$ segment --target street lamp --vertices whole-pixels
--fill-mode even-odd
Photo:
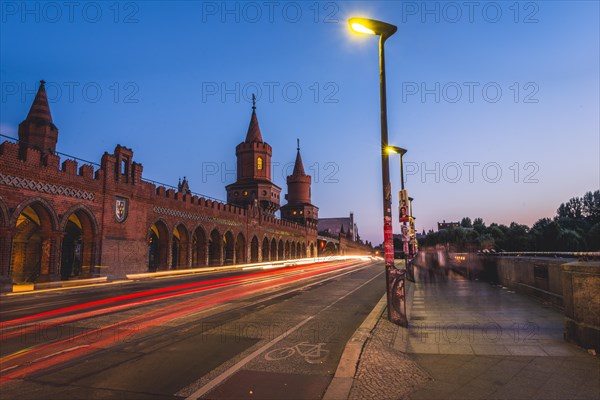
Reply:
[[[404,190],[404,185],[403,164],[403,155],[407,153],[406,149],[395,146],[391,146],[389,145],[385,148],[389,155],[389,153],[395,154],[399,154],[400,156],[400,167],[401,185],[401,189]]]
[[[397,31],[397,27],[381,21],[363,18],[352,18],[348,21],[350,27],[354,32],[379,36],[379,64],[380,86],[381,147],[382,161],[383,202],[384,232],[384,256],[386,267],[386,285],[388,309],[388,319],[397,324],[407,327],[407,322],[404,304],[404,278],[401,271],[396,269],[394,263],[394,250],[391,205],[391,187],[389,169],[389,156],[386,150],[388,146],[387,107],[386,92],[385,61],[384,42]],[[399,296],[394,295],[397,290]],[[397,304],[394,300],[398,301],[402,304]]]

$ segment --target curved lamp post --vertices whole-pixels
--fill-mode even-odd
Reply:
[[[404,190],[404,185],[403,164],[403,157],[407,152],[407,150],[403,148],[395,146],[391,146],[387,145],[386,150],[389,154],[399,154],[400,156],[400,169],[401,185],[401,189]]]
[[[390,321],[403,326],[407,326],[406,314],[404,304],[404,278],[400,271],[394,267],[394,252],[391,205],[391,187],[389,169],[388,140],[387,110],[385,66],[385,56],[384,47],[385,41],[397,31],[397,27],[381,21],[363,18],[352,18],[348,21],[350,27],[354,32],[379,36],[379,59],[380,93],[381,133],[382,172],[383,192],[384,241],[384,256],[386,267],[386,286],[388,305],[388,317]]]

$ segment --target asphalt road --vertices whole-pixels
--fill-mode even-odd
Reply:
[[[0,391],[2,398],[37,399],[163,399],[167,398],[256,399],[320,399],[333,376],[345,344],[385,291],[383,264],[370,261],[351,260],[301,266],[282,269],[154,280],[135,284],[119,284],[88,289],[42,293],[23,296],[1,297]]]

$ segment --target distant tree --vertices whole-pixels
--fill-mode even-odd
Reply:
[[[587,245],[587,249],[591,251],[600,251],[600,222],[592,226],[588,232],[586,236]]]
[[[478,236],[477,241],[480,249],[494,249],[496,246],[494,238],[491,234],[487,233],[485,233]]]
[[[574,197],[559,206],[553,219],[549,218],[543,218],[535,222],[531,228],[514,222],[509,226],[493,223],[486,227],[482,218],[476,218],[472,223],[469,217],[461,218],[460,227],[441,230],[437,232],[430,230],[425,237],[418,242],[423,246],[448,245],[455,251],[469,251],[477,249],[491,249],[511,251],[600,251],[600,190],[586,192],[582,198]]]
[[[542,251],[551,251],[555,250],[559,248],[559,243],[560,237],[562,233],[562,229],[559,224],[553,221],[544,228],[543,235],[543,240]]]
[[[492,223],[486,230],[486,234],[487,234],[492,237],[495,243],[498,248],[502,248],[502,244],[504,243],[505,235],[505,234],[498,224]]]
[[[534,245],[534,249],[538,251],[550,251],[556,248],[558,237],[561,231],[560,225],[549,218],[544,218],[537,221],[530,230],[530,235],[532,238]]]
[[[585,234],[590,228],[590,224],[583,218],[578,218],[563,217],[556,219],[556,221],[562,229],[567,229],[575,231],[581,235],[585,235]]]
[[[583,202],[581,198],[575,197],[570,199],[567,203],[562,203],[557,210],[557,218],[565,217],[574,218],[583,218]]]
[[[486,228],[485,223],[484,223],[482,218],[475,218],[473,222],[473,227],[479,234],[483,234],[484,233]]]
[[[582,199],[583,207],[583,213],[586,220],[591,224],[595,224],[600,223],[600,189],[593,192],[586,192]]]
[[[585,243],[581,235],[575,231],[566,229],[568,230],[562,230],[558,238],[559,246],[559,251],[580,251],[585,247]]]
[[[506,235],[505,242],[506,249],[512,251],[520,251],[531,250],[532,242],[528,234],[529,230],[528,226],[512,222],[510,226]]]

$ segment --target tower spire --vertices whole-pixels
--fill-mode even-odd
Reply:
[[[300,152],[300,150],[299,137],[297,140],[297,154],[296,158],[293,172],[292,176],[306,176]]]
[[[45,88],[45,81],[40,79],[40,85],[37,93],[27,116],[26,120],[34,122],[52,126],[53,124]]]
[[[245,142],[247,143],[256,142],[262,143],[263,141],[258,121],[256,114],[256,97],[254,93],[252,96],[252,114]]]
[[[39,149],[43,154],[56,152],[56,146],[58,138],[58,129],[54,124],[52,118],[45,88],[45,81],[41,80],[38,90],[26,118],[19,124],[18,135],[22,152],[27,147]]]

